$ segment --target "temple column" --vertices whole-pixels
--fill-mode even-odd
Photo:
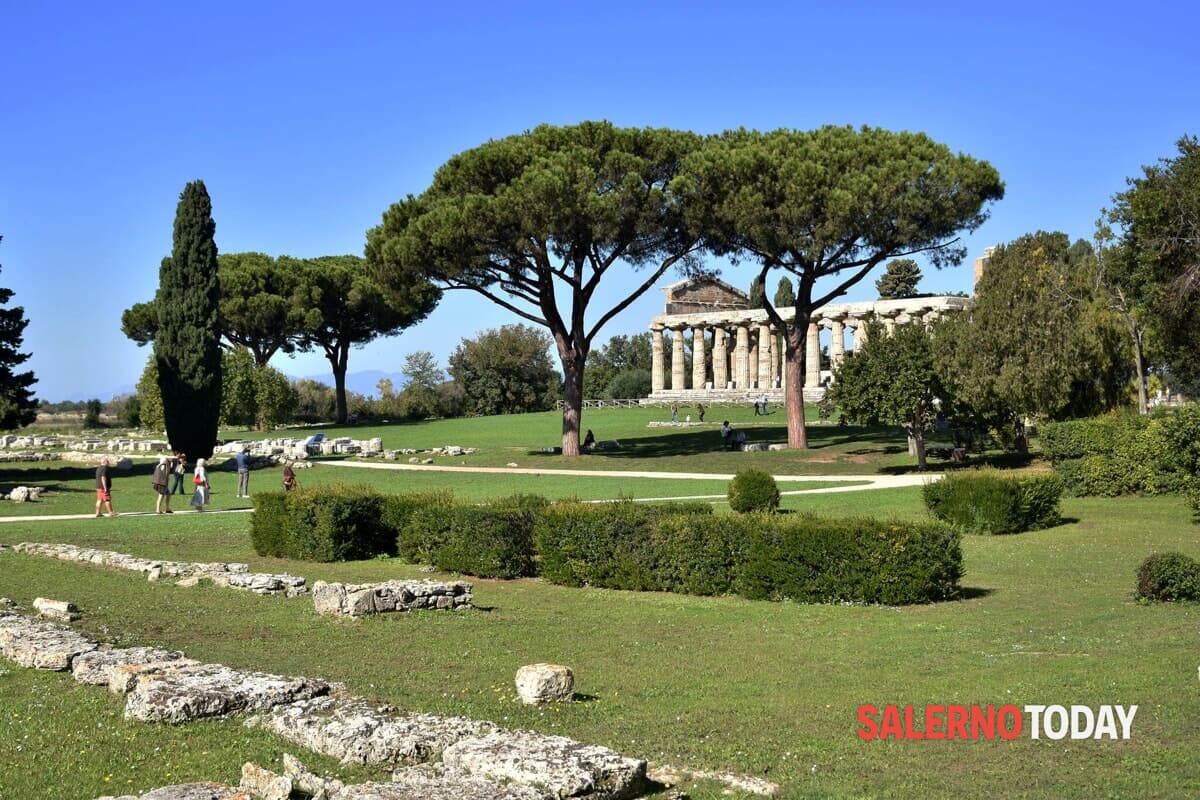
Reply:
[[[831,369],[835,370],[841,365],[844,360],[845,352],[845,332],[844,317],[832,317],[830,353],[831,363]]]
[[[739,323],[736,330],[736,342],[734,356],[734,377],[736,388],[740,390],[746,389],[749,371],[749,327],[743,323]]]
[[[714,388],[720,391],[726,389],[728,384],[728,357],[726,341],[727,335],[726,331],[722,326],[713,327],[713,364]]]
[[[858,319],[854,331],[853,352],[857,353],[860,352],[867,341],[867,328],[868,318],[864,317]]]
[[[652,394],[663,392],[665,382],[664,377],[664,351],[663,326],[653,326],[651,330],[652,334]]]
[[[692,386],[693,390],[701,390],[705,388],[707,381],[706,356],[705,330],[703,326],[695,326],[693,330],[692,340],[693,344]]]
[[[760,350],[758,339],[754,330],[749,327],[747,333],[750,344],[747,362],[747,378],[746,382],[747,388],[753,388],[756,383],[758,375],[758,362]]]
[[[772,387],[772,369],[774,346],[774,338],[767,323],[759,324],[759,358],[757,363],[758,377],[758,384],[760,389],[767,389]]]
[[[671,390],[678,391],[686,389],[685,374],[683,328],[672,328],[672,359]]]
[[[883,322],[886,334],[889,336],[893,335],[897,324],[897,312],[890,312],[883,315]]]
[[[817,322],[811,321],[808,327],[806,337],[806,361],[805,388],[817,388],[820,384],[820,356],[819,327]]]

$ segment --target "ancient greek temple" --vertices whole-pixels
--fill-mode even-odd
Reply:
[[[692,278],[663,287],[666,294],[665,312],[652,318],[650,325],[653,347],[651,401],[736,401],[767,395],[773,403],[782,402],[785,359],[780,340],[764,310],[751,308],[747,294],[715,278]],[[928,324],[941,315],[968,309],[972,300],[959,296],[931,296],[908,299],[829,304],[814,311],[806,336],[805,400],[819,400],[846,352],[861,349],[866,337],[865,322],[876,318],[889,334],[898,325],[915,323]],[[821,370],[822,336],[826,335],[831,370]],[[693,344],[690,370],[684,355],[686,340]],[[794,318],[794,309],[780,309],[780,316],[786,321]],[[671,351],[669,377],[666,372],[668,338]]]

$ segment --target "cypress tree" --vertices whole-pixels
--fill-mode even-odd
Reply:
[[[28,323],[21,306],[10,308],[0,308],[0,429],[10,429],[30,424],[36,417],[38,403],[32,396],[32,387],[36,380],[33,371],[15,372],[14,368],[25,362],[30,354],[20,352],[24,331]],[[14,295],[13,290],[0,287],[0,306],[6,305]]]
[[[181,194],[174,225],[173,252],[160,266],[160,284],[156,300],[159,322],[154,348],[167,435],[173,449],[187,453],[190,459],[211,457],[216,438],[221,408],[222,380],[221,371],[218,264],[210,199],[202,180],[187,185]]]

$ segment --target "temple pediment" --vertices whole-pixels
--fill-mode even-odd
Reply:
[[[669,315],[699,313],[711,311],[746,310],[750,308],[748,294],[725,282],[715,278],[706,276],[690,278],[662,287],[665,293],[665,313]]]

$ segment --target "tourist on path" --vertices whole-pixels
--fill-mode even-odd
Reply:
[[[200,513],[204,510],[203,506],[209,502],[209,483],[208,479],[205,459],[199,458],[196,463],[193,478],[194,492],[190,504],[196,508]]]
[[[112,483],[109,466],[110,462],[106,455],[101,460],[95,474],[96,501],[95,510],[95,516],[100,518],[102,505],[107,508],[107,517],[116,517],[111,500],[111,493]]]
[[[761,403],[762,415],[764,416],[768,415],[768,407],[769,397],[767,394],[763,394],[761,398]]]
[[[236,457],[236,461],[238,476],[238,483],[237,498],[250,498],[248,486],[251,458],[249,451],[251,449],[246,444]]]
[[[182,495],[186,494],[184,486],[184,478],[187,472],[187,462],[186,455],[182,452],[177,452],[172,462],[172,467],[171,472],[173,481],[170,492]]]
[[[293,468],[290,462],[286,462],[283,469],[282,480],[282,484],[285,491],[291,491],[299,485]]]
[[[152,477],[152,486],[156,495],[155,514],[173,513],[170,507],[170,501],[171,493],[169,487],[170,477],[170,463],[166,455],[162,455],[154,469]]]

